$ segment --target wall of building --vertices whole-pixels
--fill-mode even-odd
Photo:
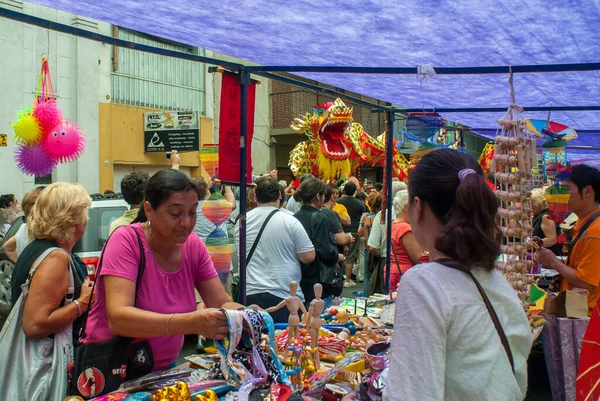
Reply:
[[[16,146],[10,121],[13,121],[18,110],[27,105],[32,105],[40,72],[42,55],[48,58],[55,94],[59,105],[65,117],[78,124],[86,135],[87,143],[85,152],[77,162],[58,166],[53,175],[53,181],[79,182],[91,192],[98,192],[98,103],[108,101],[106,96],[110,94],[110,46],[3,18],[0,24],[0,77],[0,132],[9,136],[8,147],[0,147],[0,193],[15,193],[19,198],[36,185],[34,177],[25,175],[18,170],[13,156]],[[14,0],[2,6],[27,14],[104,34],[111,34],[111,25],[82,18],[72,14]]]
[[[99,173],[99,181],[100,191],[111,190],[118,191],[120,187],[120,179],[131,171],[143,171],[151,174],[161,169],[169,168],[171,164],[170,160],[166,160],[165,153],[145,153],[143,113],[158,110],[102,102],[99,106],[100,128]],[[181,169],[192,176],[203,175],[208,178],[208,176],[201,167],[199,152],[181,153]],[[200,143],[209,143],[212,135],[212,119],[200,117]]]

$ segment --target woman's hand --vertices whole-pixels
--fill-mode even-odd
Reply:
[[[196,321],[197,333],[211,339],[218,340],[222,340],[227,337],[229,329],[226,315],[218,309],[212,308],[201,310],[195,312],[196,316],[195,321]]]
[[[340,263],[344,261],[345,259],[345,255],[343,254],[339,254],[338,257],[338,263]]]
[[[88,306],[94,302],[95,298],[95,291],[92,295],[92,291],[94,283],[88,278],[86,278],[83,283],[81,287],[81,291],[78,299],[81,309],[81,313],[85,312],[88,308]]]

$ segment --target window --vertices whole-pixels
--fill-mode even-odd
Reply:
[[[114,53],[115,57],[114,64],[118,69],[111,74],[112,96],[112,101],[116,103],[162,110],[172,110],[197,111],[201,114],[205,114],[205,92],[205,69],[202,63],[171,57],[147,53],[127,48],[118,47]],[[156,47],[193,54],[203,54],[203,50],[177,43],[168,41],[119,27],[118,34],[119,39]]]

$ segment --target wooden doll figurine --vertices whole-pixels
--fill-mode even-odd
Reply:
[[[314,287],[315,299],[310,303],[309,312],[309,331],[311,338],[311,352],[316,370],[320,369],[320,356],[318,348],[318,342],[321,325],[322,327],[321,315],[323,311],[325,303],[321,298],[322,294],[322,284],[315,284]]]
[[[288,322],[289,323],[288,330],[287,346],[284,351],[284,360],[287,360],[289,349],[293,339],[298,337],[298,330],[300,322],[300,317],[298,314],[299,309],[301,309],[304,315],[308,313],[301,299],[296,295],[298,287],[298,282],[294,281],[290,281],[290,296],[275,306],[265,310],[270,313],[274,312],[286,306],[290,312]]]

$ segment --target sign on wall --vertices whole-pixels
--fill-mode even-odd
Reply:
[[[198,113],[197,111],[183,112],[164,112],[154,112],[144,113],[144,128],[145,152],[169,152],[176,149],[178,152],[199,151],[200,135]]]
[[[8,146],[8,135],[6,134],[0,134],[0,147],[4,147]]]

